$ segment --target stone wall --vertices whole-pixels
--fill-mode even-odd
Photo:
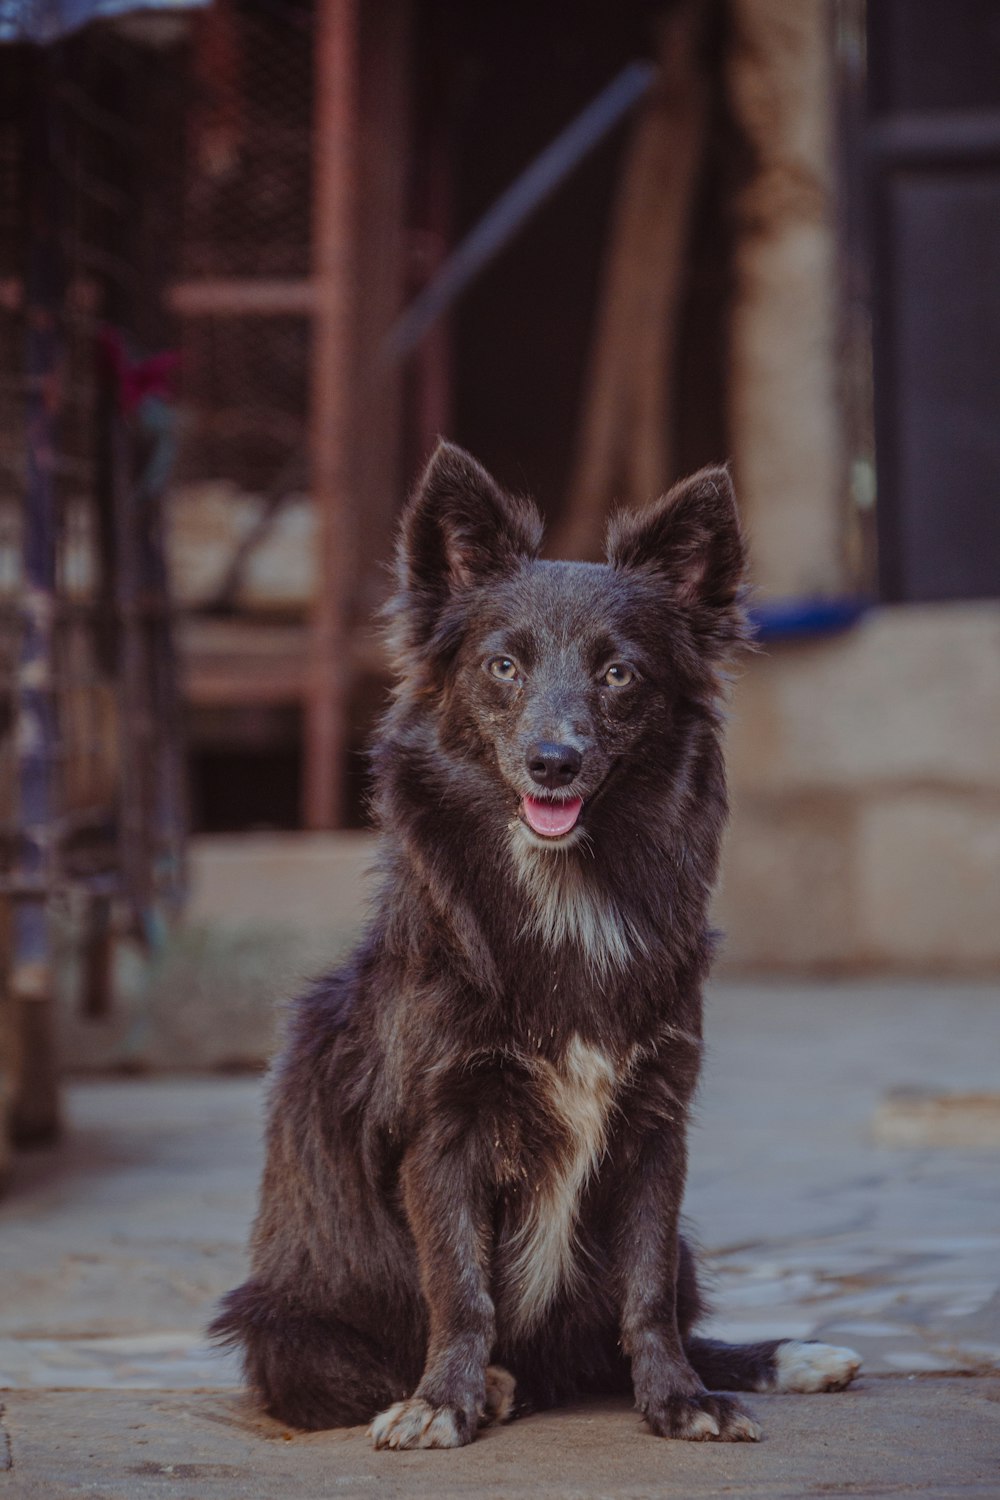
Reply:
[[[734,808],[717,911],[727,935],[725,961],[731,969],[870,970],[1000,973],[1000,604],[885,607],[846,635],[811,644],[777,646],[748,665],[734,688],[728,750]]]

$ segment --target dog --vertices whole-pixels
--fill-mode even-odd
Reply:
[[[540,560],[541,520],[533,504],[511,497],[462,449],[441,443],[403,514],[388,627],[396,686],[373,752],[381,888],[369,930],[350,960],[300,998],[271,1087],[266,1161],[247,1282],[226,1296],[211,1332],[241,1349],[248,1381],[269,1413],[304,1430],[367,1423],[376,1448],[451,1448],[471,1442],[481,1425],[597,1393],[630,1393],[653,1434],[680,1439],[756,1440],[760,1428],[732,1392],[841,1389],[860,1367],[853,1351],[792,1340],[728,1346],[693,1332],[703,1309],[694,1256],[678,1227],[686,1174],[686,1123],[702,1055],[702,986],[714,950],[707,912],[728,808],[721,740],[723,668],[747,637],[742,602],[746,553],[727,469],[704,468],[647,509],[613,520],[603,564]]]

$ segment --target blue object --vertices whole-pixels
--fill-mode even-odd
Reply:
[[[208,0],[0,0],[0,43],[30,43],[48,45],[94,21],[112,18],[137,11],[160,10],[185,10],[203,7]]]
[[[753,606],[748,611],[754,638],[762,643],[813,638],[839,633],[853,627],[873,605],[869,599],[852,597],[842,598],[797,598],[767,602]]]

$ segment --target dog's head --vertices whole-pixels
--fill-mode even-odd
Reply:
[[[743,638],[742,587],[746,556],[729,476],[725,468],[704,468],[644,511],[617,515],[609,529],[604,564],[541,561],[542,523],[534,505],[507,495],[476,461],[458,447],[441,443],[404,513],[397,556],[398,591],[390,607],[391,641],[403,694],[436,715],[440,744],[464,766],[488,775],[507,818],[518,817],[521,838],[541,848],[567,848],[596,822],[623,814],[641,818],[643,797],[663,790],[685,721],[713,716],[720,665]]]

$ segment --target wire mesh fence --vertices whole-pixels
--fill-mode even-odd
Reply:
[[[17,1012],[23,1062],[14,1120],[24,1137],[51,1135],[57,1119],[51,907],[54,900],[75,901],[84,952],[85,1005],[98,1012],[107,1002],[108,954],[116,926],[153,941],[163,911],[178,901],[183,881],[183,807],[178,709],[160,503],[175,438],[168,379],[173,356],[142,357],[141,341],[155,332],[156,287],[147,250],[142,187],[157,91],[147,85],[150,58],[115,28],[92,28],[47,50],[12,48],[0,53],[0,150],[6,186],[0,252],[4,310],[0,341],[0,889],[9,909],[6,989]]]
[[[171,300],[179,315],[179,340],[183,351],[182,434],[176,477],[177,488],[214,481],[232,487],[233,548],[239,545],[237,510],[241,497],[258,497],[265,512],[260,540],[288,497],[301,491],[304,482],[310,345],[310,258],[313,85],[313,6],[300,0],[225,2],[194,22],[191,36],[176,282]],[[225,604],[239,595],[242,580],[223,567],[218,582]],[[290,587],[291,605],[306,606],[301,576]]]

